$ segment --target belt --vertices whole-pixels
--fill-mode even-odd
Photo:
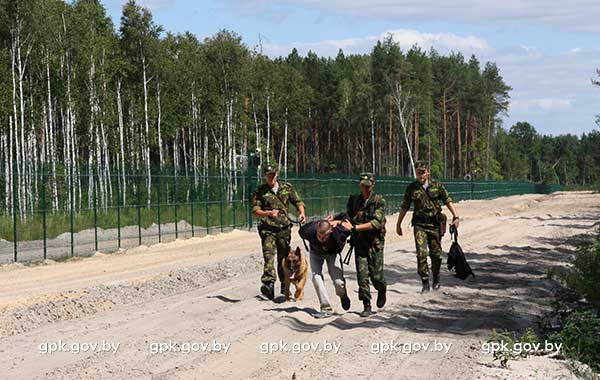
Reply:
[[[273,226],[263,223],[261,223],[258,228],[258,229],[275,233],[279,233],[291,228],[292,227],[292,223],[287,226],[281,227],[277,227]]]
[[[417,213],[413,213],[412,223],[415,224],[429,224],[436,225],[440,222],[437,214],[433,216],[430,216]]]

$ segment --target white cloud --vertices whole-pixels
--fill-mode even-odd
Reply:
[[[149,9],[153,12],[169,8],[174,5],[176,0],[136,0],[137,4],[141,6]],[[113,12],[120,17],[123,7],[127,2],[127,0],[104,0],[103,2],[107,9]]]
[[[467,51],[490,49],[488,43],[484,40],[478,37],[470,35],[465,37],[459,36],[453,33],[439,33],[435,34],[429,33],[423,33],[413,30],[408,30],[403,29],[386,32],[381,36],[389,34],[393,35],[393,39],[399,43],[401,47],[408,48],[413,45],[416,44],[426,49],[432,47],[450,50],[464,51],[469,50]]]
[[[415,30],[401,29],[384,32],[377,36],[371,36],[334,40],[326,40],[315,42],[296,42],[288,44],[265,44],[264,47],[266,53],[272,56],[287,55],[295,47],[303,56],[310,50],[320,55],[329,56],[335,56],[340,48],[346,53],[365,53],[369,52],[378,40],[383,40],[390,34],[394,41],[398,42],[402,49],[407,50],[415,44],[426,50],[433,47],[442,52],[455,51],[460,51],[467,55],[478,51],[482,51],[490,49],[488,43],[484,40],[476,36],[461,36],[451,33],[423,33]]]
[[[456,0],[450,1],[430,0],[291,0],[267,1],[263,0],[222,0],[232,5],[232,9],[254,10],[254,14],[263,14],[284,4],[294,7],[308,8],[346,16],[388,18],[397,21],[408,21],[412,22],[429,21],[483,23],[490,22],[517,21],[523,24],[528,23],[543,24],[569,31],[600,32],[600,25],[597,21],[597,16],[600,12],[600,2],[593,0],[550,1],[546,0]]]
[[[516,99],[511,102],[511,110],[517,109],[518,110],[527,110],[533,107],[536,107],[542,110],[547,111],[563,110],[567,109],[571,107],[571,100],[567,99],[553,98],[535,98],[533,99]]]
[[[484,58],[496,61],[506,83],[512,86],[509,116],[504,119],[506,126],[510,126],[519,121],[528,121],[543,133],[555,134],[566,133],[579,133],[592,130],[597,127],[594,122],[595,116],[600,110],[600,89],[591,85],[590,78],[596,77],[595,70],[600,64],[597,58],[600,54],[600,50],[581,50],[574,54],[569,52],[553,55],[541,54],[532,56],[528,56],[524,51],[520,60],[516,49],[513,56],[509,57],[499,53]]]

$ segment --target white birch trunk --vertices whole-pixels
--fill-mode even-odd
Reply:
[[[416,177],[416,174],[414,161],[410,142],[408,137],[411,132],[407,125],[407,121],[412,113],[412,109],[408,109],[410,100],[410,95],[403,92],[402,86],[399,81],[396,81],[394,91],[394,101],[396,105],[399,120],[404,136],[403,136],[407,147],[411,165],[412,173],[413,177]]]

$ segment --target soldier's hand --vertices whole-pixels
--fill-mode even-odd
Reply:
[[[457,228],[459,227],[459,218],[457,217],[453,219],[452,225],[456,226],[454,227]]]
[[[279,210],[272,210],[268,211],[269,215],[267,216],[273,217],[277,217],[279,214]]]
[[[299,223],[302,224],[306,221],[306,217],[305,214],[300,214],[299,217]]]
[[[402,224],[397,224],[396,229],[396,231],[399,236],[403,236],[403,231],[401,225]]]
[[[348,220],[344,220],[341,224],[346,230],[350,230],[352,229],[352,225]]]

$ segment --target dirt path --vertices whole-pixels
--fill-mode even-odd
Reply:
[[[315,320],[310,314],[319,306],[310,281],[304,301],[284,304],[264,301],[256,297],[261,264],[257,234],[242,231],[132,250],[124,254],[102,255],[73,262],[31,267],[11,265],[0,268],[0,379],[206,379],[217,377],[236,379],[305,379],[356,378],[363,375],[373,379],[488,379],[573,379],[564,362],[538,357],[513,363],[511,370],[501,369],[481,348],[493,328],[522,329],[534,322],[551,301],[553,284],[543,274],[547,267],[564,265],[577,243],[590,234],[600,218],[600,195],[587,193],[559,193],[548,195],[517,196],[488,201],[470,201],[457,204],[463,218],[460,240],[478,277],[475,281],[460,282],[445,271],[442,276],[443,291],[421,297],[412,236],[398,237],[393,233],[396,219],[389,216],[386,249],[386,276],[389,286],[388,305],[369,319],[360,318],[354,270],[347,270],[353,308],[344,314],[336,299],[339,314],[329,320]],[[117,352],[40,353],[40,344],[62,341],[67,346],[94,342],[120,344]],[[397,352],[373,353],[374,348],[390,342],[408,350],[403,344],[445,344],[449,351],[408,353]],[[228,345],[228,352],[165,352],[153,355],[154,343],[181,343],[180,349],[201,349],[200,343],[216,343]],[[283,340],[289,350],[316,348],[317,352],[262,352],[266,344],[278,345]],[[333,346],[339,347],[337,352],[327,352]],[[450,246],[446,237],[443,248]]]

